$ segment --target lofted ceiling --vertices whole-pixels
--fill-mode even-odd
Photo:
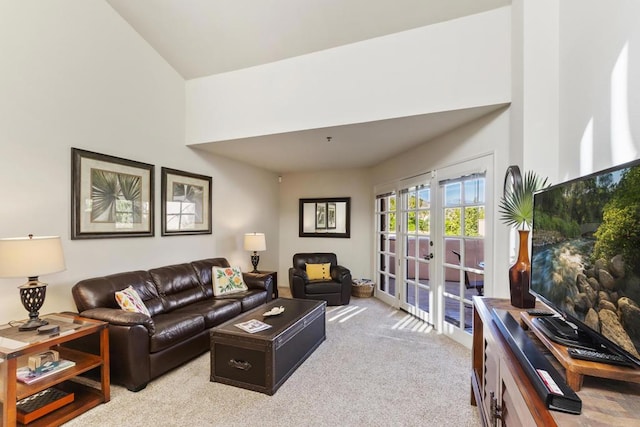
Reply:
[[[511,0],[135,0],[105,0],[186,80],[263,64],[482,12],[510,4]],[[302,171],[371,166],[482,116],[501,106],[490,106],[298,132],[200,144],[195,147],[279,173]]]

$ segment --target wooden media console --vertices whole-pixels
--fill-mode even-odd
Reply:
[[[546,346],[534,331],[525,326],[526,332],[557,371],[563,376],[568,385],[570,381],[581,385],[576,392],[582,402],[582,409],[579,415],[550,410],[540,396],[501,332],[492,314],[494,308],[506,310],[519,322],[523,322],[522,316],[523,310],[511,306],[509,300],[475,296],[474,301],[471,397],[471,405],[477,405],[484,425],[489,426],[633,426],[640,426],[640,384],[632,381],[640,374],[639,370],[614,366],[594,367],[595,363],[572,359],[566,353],[566,348],[551,346],[553,350]],[[538,303],[536,308],[545,309],[542,304]],[[607,375],[595,376],[593,372]]]

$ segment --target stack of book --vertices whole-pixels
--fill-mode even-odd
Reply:
[[[57,351],[50,350],[33,356],[29,356],[28,365],[24,366],[18,368],[16,374],[18,381],[28,384],[35,382],[76,365],[75,362],[63,359],[59,359]]]

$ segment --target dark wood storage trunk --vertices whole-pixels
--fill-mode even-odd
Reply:
[[[325,312],[326,302],[322,301],[278,299],[211,330],[211,380],[272,395],[326,338],[325,327]],[[235,324],[252,319],[257,319],[271,324],[272,328],[251,334],[236,327]],[[263,318],[262,314],[271,307],[285,306],[285,312],[279,316]]]

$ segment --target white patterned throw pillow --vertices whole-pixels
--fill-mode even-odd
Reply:
[[[118,304],[122,310],[132,312],[141,313],[150,316],[150,313],[137,292],[131,285],[121,291],[115,292],[115,298]]]
[[[213,291],[215,296],[225,295],[248,290],[248,288],[243,280],[242,273],[239,267],[212,267],[212,273]]]

